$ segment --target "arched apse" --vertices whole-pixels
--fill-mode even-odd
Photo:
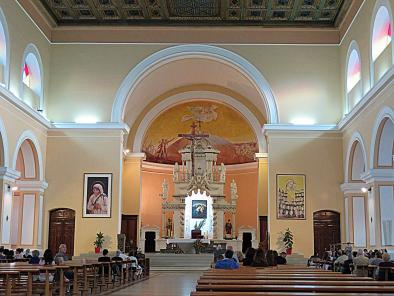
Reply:
[[[30,43],[27,46],[24,52],[21,67],[20,95],[20,96],[28,105],[37,110],[43,110],[44,106],[44,98],[43,83],[44,79],[43,66],[41,57],[37,48],[34,44]]]
[[[349,142],[346,156],[345,173],[345,182],[354,182],[361,181],[361,174],[367,171],[368,167],[367,159],[364,141],[360,133],[356,131],[353,134]]]
[[[393,168],[394,142],[394,114],[393,110],[389,106],[385,106],[379,113],[376,119],[372,132],[371,147],[371,151],[370,158],[371,168]]]
[[[7,89],[9,86],[9,75],[10,53],[10,46],[8,28],[7,22],[4,14],[1,8],[0,9],[0,64],[2,68],[2,73],[0,73],[0,83],[4,84]]]
[[[33,179],[42,181],[44,179],[43,172],[43,160],[41,151],[39,143],[35,135],[31,131],[27,130],[21,134],[18,140],[14,153],[12,165],[12,168],[16,170],[20,169],[20,163],[21,151],[23,157],[23,153],[29,157],[29,168],[22,167],[29,176],[33,175],[33,169],[35,173],[35,177]],[[23,164],[25,165],[28,163],[24,159]],[[31,179],[28,176],[26,179]],[[17,162],[19,157],[19,163]]]
[[[241,114],[247,120],[257,139],[259,152],[267,152],[267,147],[266,140],[261,131],[261,125],[255,116],[245,105],[228,95],[221,93],[210,91],[187,91],[170,96],[160,102],[152,108],[149,111],[144,117],[138,127],[133,143],[133,152],[137,152],[141,151],[143,138],[152,121],[161,113],[171,107],[177,104],[194,101],[203,99],[224,104],[227,104],[231,106]]]
[[[259,94],[260,98],[263,103],[268,123],[278,123],[279,119],[278,110],[274,96],[266,80],[259,70],[248,61],[242,57],[228,50],[219,47],[207,45],[179,45],[167,48],[151,55],[142,61],[130,71],[122,83],[117,92],[112,111],[112,121],[117,122],[122,122],[124,117],[125,107],[140,81],[141,81],[152,72],[163,65],[179,60],[190,58],[194,58],[209,59],[224,63],[240,72],[243,76],[247,78]]]

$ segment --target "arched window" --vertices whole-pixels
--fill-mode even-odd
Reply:
[[[384,50],[391,42],[392,30],[391,25],[391,21],[388,9],[384,6],[381,6],[376,13],[373,27],[372,38],[372,58],[374,62]]]
[[[356,41],[352,41],[349,47],[347,57],[346,71],[345,92],[346,99],[347,101],[345,113],[349,112],[358,102],[363,96],[362,82],[361,71],[361,64],[360,53],[359,48]]]
[[[359,55],[356,49],[353,49],[349,56],[347,72],[347,92],[349,93],[356,85],[361,79],[361,64],[360,60]]]
[[[9,50],[8,33],[7,24],[4,15],[0,7],[0,84],[4,86],[8,86],[9,61]]]
[[[386,73],[393,63],[394,59],[392,43],[392,14],[389,0],[377,0],[375,6],[371,26],[371,40],[370,47],[371,45],[370,63],[371,85],[372,86]]]
[[[33,44],[29,44],[26,49],[24,54],[23,61],[21,68],[22,83],[21,90],[21,98],[30,106],[36,110],[41,111],[43,108],[43,85],[42,64],[40,56],[37,49]]]

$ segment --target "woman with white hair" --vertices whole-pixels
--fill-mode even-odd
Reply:
[[[103,186],[99,183],[95,183],[92,187],[92,193],[89,199],[87,207],[87,210],[89,214],[107,214],[108,210],[108,196],[104,193]]]

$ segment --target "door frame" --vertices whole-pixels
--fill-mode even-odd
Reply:
[[[62,207],[63,208],[55,208],[48,211],[49,215],[48,216],[48,223],[47,227],[48,231],[47,242],[47,248],[50,249],[50,243],[51,235],[50,231],[51,223],[51,219],[52,213],[53,213],[60,210],[65,210],[73,212],[74,228],[74,232],[73,237],[74,237],[72,249],[69,245],[67,245],[67,249],[71,251],[70,253],[73,257],[74,256],[75,244],[75,235],[76,231],[75,227],[76,223],[76,211],[74,210],[75,209]],[[58,249],[56,249],[56,251],[57,253]],[[53,254],[54,257],[56,253],[55,254]]]
[[[339,211],[327,209],[323,209],[321,210],[320,210],[313,212],[312,219],[313,217],[312,223],[313,221],[313,239],[314,237],[313,244],[314,242],[313,249],[314,253],[315,251],[315,221],[318,221],[316,220],[315,219],[315,214],[318,214],[324,212],[328,212],[333,213],[337,216],[338,220],[338,239],[339,239],[338,243],[342,242],[341,241],[341,215]],[[319,254],[320,256],[322,255],[320,254]]]

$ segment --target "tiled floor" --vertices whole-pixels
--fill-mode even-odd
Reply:
[[[127,288],[116,292],[111,295],[116,296],[136,295],[140,296],[154,296],[158,295],[163,296],[189,296],[191,291],[195,291],[197,281],[201,274],[201,272],[161,272],[159,273],[153,273],[148,280],[138,283]]]

